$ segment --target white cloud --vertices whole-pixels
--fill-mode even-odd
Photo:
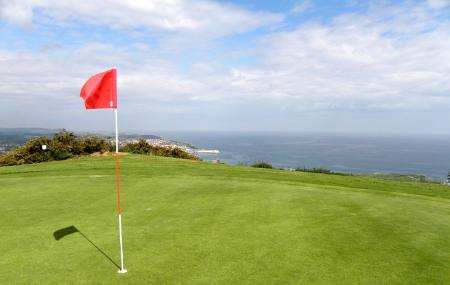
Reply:
[[[31,21],[33,16],[32,6],[28,2],[24,1],[16,1],[0,0],[0,19],[4,19],[7,21],[24,26],[28,26],[31,25]]]
[[[250,96],[282,101],[296,102],[305,109],[318,108],[429,108],[450,105],[450,37],[450,22],[439,22],[434,19],[432,12],[421,6],[402,6],[379,9],[374,7],[368,14],[355,14],[341,15],[328,25],[313,23],[303,25],[290,32],[275,33],[265,38],[261,43],[264,48],[260,54],[264,62],[264,67],[243,69],[235,73],[234,85]]]
[[[121,99],[126,104],[161,104],[179,102],[175,104],[191,101],[206,101],[214,99],[214,92],[211,93],[211,83],[205,82],[194,77],[189,77],[178,72],[171,62],[153,57],[146,49],[142,51],[136,51],[129,48],[120,48],[113,46],[95,43],[89,43],[76,50],[66,49],[57,49],[37,54],[0,51],[0,105],[6,106],[8,102],[35,104],[39,102],[54,102],[55,105],[77,101],[80,88],[90,75],[114,66],[118,68],[118,87]]]
[[[312,0],[303,0],[303,1],[296,3],[292,8],[290,12],[290,13],[294,14],[298,14],[303,13],[313,8],[313,3],[310,1]]]
[[[0,111],[12,112],[23,108],[22,104],[37,105],[41,102],[54,102],[54,106],[80,106],[79,89],[89,75],[112,66],[118,66],[120,101],[124,106],[134,106],[143,113],[158,112],[160,117],[167,113],[179,113],[201,116],[201,109],[216,110],[215,117],[220,112],[232,112],[237,109],[252,112],[259,117],[258,108],[263,106],[264,110],[282,110],[278,114],[281,119],[284,113],[297,114],[301,110],[328,110],[332,109],[359,110],[377,109],[400,110],[438,109],[450,106],[450,21],[439,20],[434,13],[439,13],[424,4],[412,6],[371,7],[367,13],[340,15],[327,24],[315,23],[305,23],[291,31],[275,32],[262,38],[251,53],[254,63],[234,65],[230,62],[222,62],[209,56],[198,57],[186,67],[180,68],[176,52],[165,51],[163,58],[156,47],[143,42],[130,43],[129,47],[112,46],[100,43],[86,43],[80,47],[51,46],[40,52],[0,51]],[[176,28],[182,38],[190,33],[188,25]],[[71,16],[61,14],[62,22],[69,20]],[[233,54],[238,51],[232,49],[224,51]],[[85,9],[80,5],[78,14]],[[198,13],[190,11],[188,15]],[[233,105],[233,110],[226,108]],[[209,117],[204,120],[214,120]]]
[[[199,33],[213,37],[236,33],[246,32],[256,28],[270,25],[282,21],[282,16],[278,14],[262,12],[253,12],[228,4],[223,4],[205,0],[196,1],[180,0],[145,0],[123,1],[107,0],[97,1],[61,0],[19,0],[7,1],[0,1],[1,17],[16,24],[25,25],[37,24],[66,25],[75,24],[81,22],[93,25],[103,26],[118,29],[134,29],[138,28],[176,32],[193,33]]]
[[[153,102],[157,100],[174,104],[185,104],[189,102],[236,102],[272,100],[278,104],[300,109],[361,108],[428,108],[450,104],[450,27],[447,22],[436,21],[430,11],[422,6],[407,6],[371,10],[366,14],[353,14],[341,15],[328,25],[313,23],[305,24],[292,31],[274,33],[262,39],[257,48],[257,66],[230,66],[204,61],[195,62],[188,72],[181,72],[170,58],[162,59],[152,55],[154,50],[137,42],[139,49],[120,48],[99,44],[87,44],[78,50],[58,50],[37,55],[9,52],[0,54],[0,98],[13,94],[28,96],[42,90],[42,96],[76,93],[87,75],[113,65],[119,66],[120,86],[128,101]],[[25,76],[27,83],[22,83]]]
[[[450,7],[450,0],[427,0],[431,7],[436,8],[441,8]]]

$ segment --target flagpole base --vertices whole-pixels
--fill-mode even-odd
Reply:
[[[127,269],[122,269],[118,270],[118,273],[122,274],[127,273]]]

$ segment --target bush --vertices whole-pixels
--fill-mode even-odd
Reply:
[[[262,161],[259,161],[252,165],[252,167],[258,168],[262,168],[273,169],[272,165],[270,163]]]
[[[97,152],[101,153],[114,150],[114,146],[111,142],[99,137],[91,136],[77,138],[73,132],[69,132],[63,129],[57,133],[51,138],[43,137],[32,138],[23,145],[0,157],[0,166],[5,166],[25,164],[42,162],[56,160],[64,160],[76,156],[90,154]],[[185,159],[200,160],[197,156],[189,153],[180,148],[176,148],[157,146],[152,145],[143,140],[139,140],[137,143],[127,143],[122,150],[133,153],[142,154],[147,154]],[[47,149],[42,151],[42,145],[47,145]]]
[[[49,144],[48,151],[51,155],[54,160],[64,160],[72,157],[75,155],[79,155],[82,153],[82,149],[81,145],[73,132],[69,132],[63,129],[63,130],[55,134],[53,138]]]
[[[83,154],[91,154],[97,152],[103,153],[104,152],[109,151],[113,151],[114,149],[114,145],[110,142],[106,141],[105,139],[93,136],[87,136],[89,137],[84,137],[80,139],[80,143],[81,149]]]
[[[19,164],[16,157],[14,152],[10,152],[5,154],[0,157],[0,166],[10,166]]]
[[[69,132],[63,129],[57,133],[52,138],[44,137],[39,137],[30,139],[23,145],[0,157],[0,166],[7,166],[42,162],[56,160],[63,160],[83,154],[90,154],[94,152],[101,152],[110,151],[112,148],[112,144],[104,139],[96,137],[86,137],[78,139],[73,132]],[[43,150],[41,145],[47,145],[47,149]]]
[[[14,149],[10,152],[0,157],[0,166],[18,165],[22,164],[40,162],[52,160],[52,154],[45,150],[42,150],[42,145],[49,145],[52,141],[48,138],[44,137],[38,137],[30,140],[20,147]]]
[[[133,143],[129,143],[125,145],[122,149],[123,151],[132,153],[141,154],[154,154],[152,146],[144,140],[142,139],[137,142]]]
[[[321,168],[309,168],[311,169],[305,168],[297,168],[296,171],[305,172],[318,173],[327,174],[331,174],[332,172],[332,171],[327,169]]]
[[[352,175],[350,174],[336,172],[334,172],[330,170],[322,168],[310,168],[312,169],[304,168],[297,168],[295,171],[305,172],[314,173],[328,174],[337,175],[342,175],[346,176],[347,175]]]
[[[141,154],[154,155],[159,156],[179,158],[183,159],[200,160],[196,155],[191,154],[180,148],[176,147],[175,148],[159,146],[152,145],[142,139],[137,142],[131,143],[127,143],[122,149],[123,151],[132,153]]]

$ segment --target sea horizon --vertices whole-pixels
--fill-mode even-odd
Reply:
[[[293,169],[300,168],[322,168],[336,172],[352,174],[384,174],[423,175],[436,180],[445,181],[450,170],[450,135],[442,134],[431,134],[353,133],[274,131],[126,131],[121,131],[118,139],[129,136],[147,136],[152,135],[192,145],[198,149],[217,150],[221,153],[195,153],[204,161],[218,161],[229,164],[249,165],[262,161],[270,163],[275,168]],[[50,134],[59,129],[34,128],[24,127],[22,128],[1,128],[0,131],[19,131],[28,130],[35,135]],[[87,134],[110,135],[109,131],[78,131],[74,132],[82,135]]]
[[[157,132],[153,134],[169,139],[191,144],[197,148],[219,150],[220,154],[198,153],[203,160],[218,160],[225,163],[248,165],[260,161],[270,162],[275,168],[323,168],[338,172],[354,174],[371,174],[378,173],[387,174],[422,175],[441,180],[445,180],[450,169],[450,135],[438,134],[421,135],[417,134],[376,134],[300,132],[233,132],[174,131],[170,132]]]

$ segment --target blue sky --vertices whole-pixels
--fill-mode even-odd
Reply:
[[[120,127],[126,131],[158,132],[163,130],[333,132],[406,133],[447,133],[450,116],[450,0],[406,1],[290,1],[185,1],[141,0],[129,1],[21,0],[0,1],[0,127],[43,127],[90,131],[107,131],[111,129],[112,111],[85,111],[78,90],[90,75],[114,66],[118,68]]]

